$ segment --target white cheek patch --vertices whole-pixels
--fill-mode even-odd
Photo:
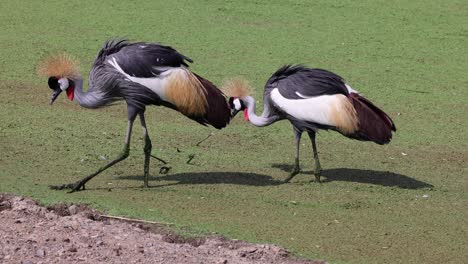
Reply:
[[[237,98],[233,100],[233,102],[235,109],[239,111],[240,109],[241,111],[241,106],[242,108],[239,98],[238,100]]]
[[[62,78],[58,80],[59,85],[61,90],[64,91],[69,87],[69,82],[67,78]]]

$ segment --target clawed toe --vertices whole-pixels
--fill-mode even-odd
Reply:
[[[50,185],[49,188],[55,190],[56,190],[73,189],[75,185],[75,183],[71,184],[67,184],[59,185]]]

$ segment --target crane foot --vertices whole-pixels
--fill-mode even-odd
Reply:
[[[71,193],[72,193],[76,191],[85,190],[85,183],[84,183],[80,181],[79,182],[67,184],[59,185],[50,185],[49,188],[53,190],[59,190],[72,189],[68,192]]]
[[[321,182],[320,178],[322,169],[321,168],[319,164],[318,165],[314,171],[313,173],[315,177],[315,181],[319,183],[321,183]]]
[[[292,178],[301,172],[300,167],[296,166],[290,174],[289,177],[284,180],[284,183],[288,183]]]
[[[319,183],[321,183],[320,174],[315,174],[315,181]]]

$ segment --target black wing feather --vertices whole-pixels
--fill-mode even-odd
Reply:
[[[343,78],[338,75],[323,69],[314,69],[299,65],[285,65],[274,73],[267,82],[266,89],[278,88],[282,96],[289,99],[304,99],[295,93],[297,92],[306,97],[312,97],[324,95],[343,94],[348,96],[348,91],[345,85]]]
[[[166,46],[155,43],[139,42],[131,43],[126,40],[110,40],[105,43],[103,48],[98,55],[98,60],[102,62],[109,57],[115,58],[122,70],[131,76],[144,78],[148,78],[157,76],[162,72],[154,67],[178,67],[183,66],[188,67],[187,62],[193,63],[191,59],[181,54],[170,46]]]
[[[112,56],[116,58],[117,62],[126,73],[132,76],[146,78],[153,77],[158,75],[162,72],[154,68],[163,66],[168,67],[177,67],[184,66],[188,67],[187,63],[184,60],[191,62],[191,60],[170,47],[152,43],[135,43],[121,49],[121,51]]]
[[[124,47],[130,45],[130,44],[127,40],[123,39],[110,39],[105,42],[102,48],[99,52],[94,62],[93,67],[97,67],[104,64],[106,57],[118,52]]]

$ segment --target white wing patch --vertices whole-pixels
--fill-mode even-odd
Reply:
[[[283,111],[297,119],[305,121],[312,122],[324,125],[334,126],[347,131],[354,131],[357,126],[357,122],[353,108],[351,111],[347,109],[349,103],[345,95],[340,94],[332,95],[325,95],[313,97],[308,97],[304,99],[288,99],[282,96],[277,88],[272,90],[271,96],[272,101]],[[299,93],[295,93],[302,97],[304,97]]]
[[[349,93],[353,93],[360,94],[358,91],[353,89],[352,87],[345,83],[345,87],[346,87]],[[300,97],[306,99],[315,98],[312,96],[307,96],[303,95],[300,93],[296,91],[295,93]]]
[[[360,94],[360,93],[352,88],[352,87],[345,83],[345,85],[349,93],[353,93]]]
[[[297,93],[295,94],[302,98],[306,99],[313,98],[312,96],[307,96],[303,95],[300,93],[296,91],[295,93]]]
[[[133,82],[138,83],[146,87],[151,90],[155,93],[162,99],[167,101],[166,97],[166,93],[167,85],[169,79],[168,77],[172,74],[178,71],[184,71],[180,68],[170,67],[154,67],[154,69],[164,71],[156,77],[150,78],[143,78],[139,77],[131,76],[125,72],[123,70],[117,62],[115,58],[113,58],[106,61],[122,74],[126,77],[125,78]]]
[[[308,121],[325,125],[336,125],[332,123],[330,116],[331,114],[331,106],[338,102],[336,95],[325,95],[314,97],[305,97],[297,92],[295,93],[299,96],[305,99],[288,99],[282,96],[277,88],[271,92],[271,97],[274,103],[282,110],[288,114],[300,120]]]

